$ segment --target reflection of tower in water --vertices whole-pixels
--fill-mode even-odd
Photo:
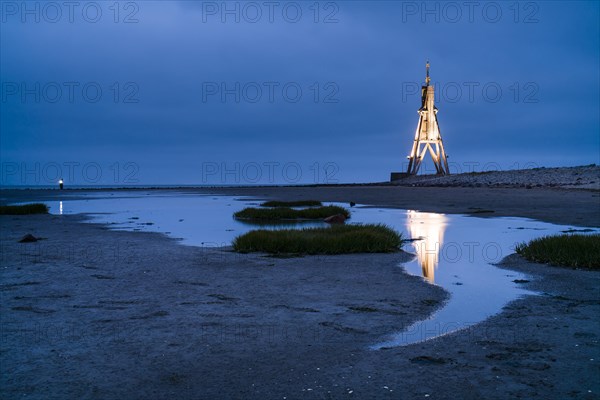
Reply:
[[[447,219],[444,214],[426,213],[408,210],[407,227],[412,239],[421,239],[412,242],[417,254],[418,261],[422,268],[423,276],[429,281],[433,283],[434,281],[435,270],[439,262],[439,256],[443,242],[443,236],[447,223]]]

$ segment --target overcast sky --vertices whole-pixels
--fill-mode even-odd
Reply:
[[[567,166],[600,163],[599,2],[358,2],[213,2],[171,1],[109,2],[2,2],[1,39],[1,185],[53,184],[60,175],[70,184],[226,184],[352,182],[386,181],[390,172],[404,170],[418,120],[419,88],[424,81],[426,60],[430,60],[432,82],[436,87],[440,126],[452,172],[540,166]]]

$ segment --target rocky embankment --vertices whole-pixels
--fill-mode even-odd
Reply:
[[[393,182],[402,186],[460,187],[519,187],[523,188],[550,187],[577,189],[591,189],[600,190],[600,167],[594,164],[587,166],[552,168],[540,168],[521,170],[495,171],[467,173],[443,176],[429,175],[412,176]]]

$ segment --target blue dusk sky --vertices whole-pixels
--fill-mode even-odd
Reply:
[[[48,185],[63,177],[68,185],[189,184],[258,184],[372,182],[389,180],[389,172],[404,170],[417,123],[426,60],[430,60],[442,135],[452,172],[600,163],[599,2],[426,2],[398,1],[270,2],[114,1],[79,2],[1,1],[0,51],[1,103],[1,185]]]

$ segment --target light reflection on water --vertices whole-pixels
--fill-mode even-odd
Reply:
[[[522,274],[497,268],[491,264],[514,252],[515,245],[544,235],[555,234],[573,227],[549,224],[522,218],[479,218],[467,216],[358,206],[352,208],[351,223],[384,223],[402,233],[404,238],[417,239],[403,246],[406,251],[413,251],[417,254],[413,260],[399,265],[412,275],[422,276],[426,282],[440,286],[450,293],[449,300],[430,317],[392,335],[383,342],[372,346],[373,349],[406,345],[426,340],[467,328],[499,312],[507,303],[531,292],[521,289],[515,280],[526,279]],[[201,195],[172,192],[165,194],[137,192],[132,194],[122,193],[96,194],[88,199],[48,201],[51,213],[60,214],[92,213],[92,222],[107,223],[112,229],[160,232],[181,239],[183,244],[207,247],[228,246],[236,236],[257,228],[269,229],[326,226],[323,222],[258,226],[234,220],[233,213],[246,207],[259,205],[257,200],[227,196]]]
[[[432,284],[435,280],[435,269],[437,268],[439,261],[440,248],[443,244],[444,233],[447,223],[447,219],[444,214],[415,212],[410,210],[407,216],[407,228],[411,238],[416,239],[412,244],[417,255],[418,261],[421,266],[423,276]]]

